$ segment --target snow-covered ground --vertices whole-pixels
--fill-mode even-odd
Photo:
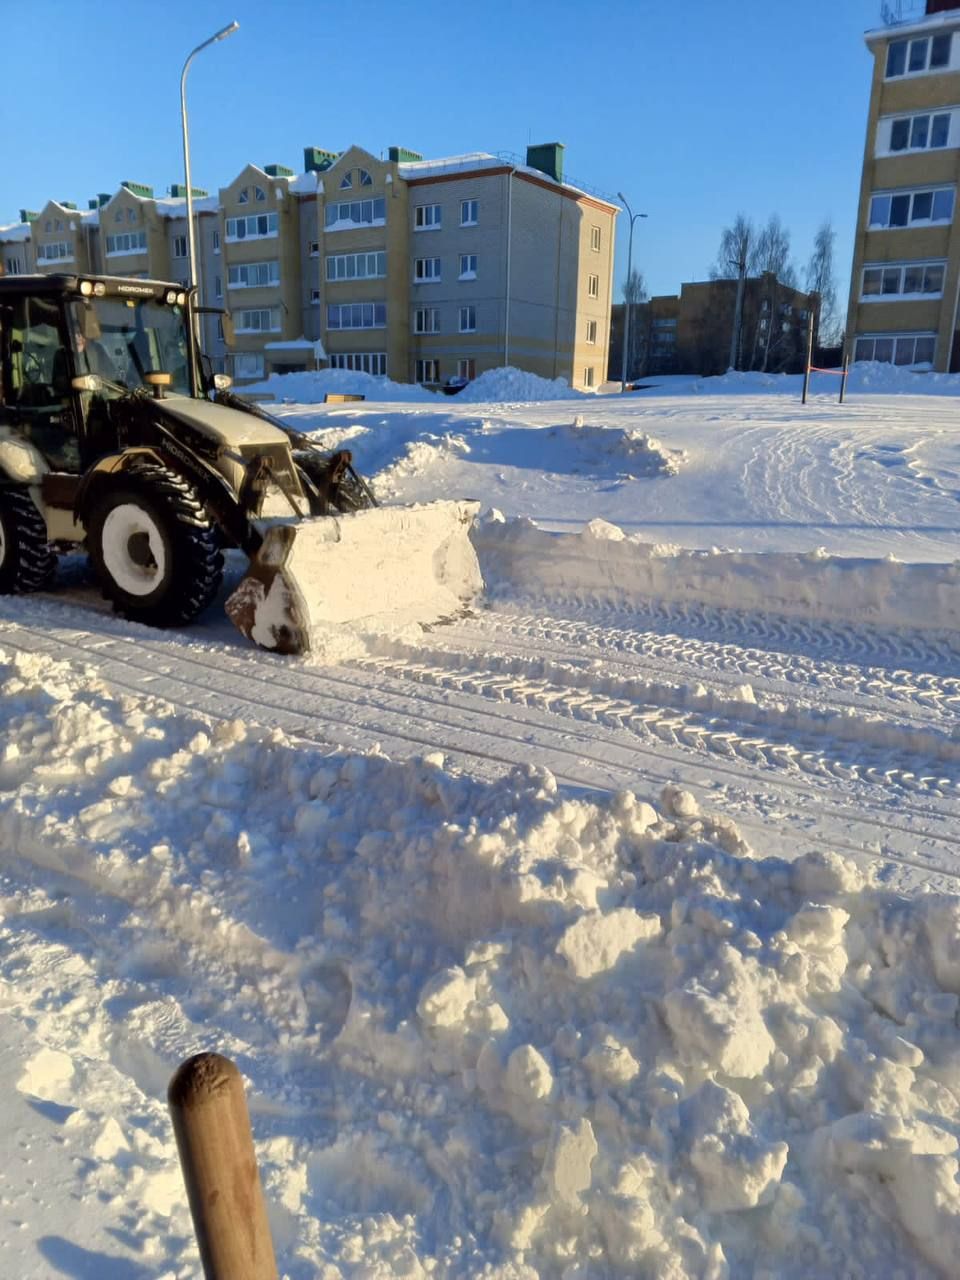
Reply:
[[[803,409],[797,378],[674,379],[629,395],[531,399],[557,390],[501,376],[508,399],[487,403],[379,385],[380,401],[323,406],[322,391],[359,389],[355,376],[293,375],[271,381],[279,413],[331,446],[346,444],[388,502],[474,496],[486,508],[474,534],[487,591],[471,614],[446,626],[350,639],[334,660],[276,658],[246,646],[215,609],[183,633],[153,633],[113,617],[73,561],[58,593],[0,601],[0,1055],[8,1088],[1,1113],[0,1236],[3,1276],[130,1280],[196,1276],[199,1266],[165,1105],[166,1083],[184,1056],[209,1048],[232,1056],[244,1073],[280,1269],[293,1280],[346,1277],[669,1277],[954,1276],[960,1250],[960,827],[959,449],[954,381],[856,369],[843,407],[825,376]]]

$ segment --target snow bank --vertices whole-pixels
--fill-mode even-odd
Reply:
[[[543,434],[576,457],[576,466],[586,466],[613,463],[621,475],[635,478],[677,475],[686,456],[684,449],[667,449],[661,442],[640,429],[625,429],[586,424],[582,415],[577,414],[572,424],[561,424],[547,429]]]
[[[960,631],[960,560],[950,564],[904,564],[896,561],[833,556],[821,551],[806,553],[744,553],[688,550],[648,543],[598,519],[576,534],[546,533],[524,518],[506,520],[495,510],[476,526],[473,535],[487,588],[552,598],[576,598],[624,604],[653,598],[680,604],[700,604],[820,620],[954,632]]]
[[[403,384],[362,372],[337,369],[327,369],[318,371],[272,374],[265,380],[238,388],[239,394],[254,393],[273,394],[278,402],[305,404],[322,403],[326,394],[359,394],[373,402],[403,402],[436,403],[437,395],[416,384]]]
[[[4,1016],[21,1018],[32,1052],[16,1085],[85,1157],[61,1166],[62,1196],[98,1209],[156,1269],[186,1274],[194,1257],[162,1095],[165,1077],[187,1053],[213,1046],[239,1060],[251,1082],[255,1130],[283,1271],[294,1280],[352,1275],[707,1277],[760,1275],[796,1280],[814,1275],[953,1275],[960,1248],[957,1124],[960,1083],[960,898],[930,894],[906,901],[883,891],[852,863],[832,854],[808,854],[791,863],[753,857],[731,822],[702,815],[692,794],[670,785],[653,806],[629,792],[590,801],[561,798],[551,774],[530,767],[492,784],[454,775],[438,755],[407,761],[320,753],[272,732],[178,716],[158,702],[118,695],[50,658],[0,653],[2,921],[11,984]],[[30,888],[15,900],[8,879],[17,857],[32,863]],[[38,1171],[20,1162],[7,1169],[7,1195]]]
[[[633,393],[640,396],[679,394],[729,395],[778,394],[800,397],[804,375],[727,370],[726,374],[703,378],[687,375],[650,376],[646,381],[645,392]],[[946,374],[918,371],[882,362],[858,362],[850,366],[846,394],[960,395],[960,374]],[[810,393],[816,396],[829,396],[835,399],[839,394],[840,370],[811,373]]]
[[[512,367],[489,370],[481,374],[456,395],[457,401],[471,403],[522,402],[583,399],[592,394],[572,389],[564,378],[549,379]]]

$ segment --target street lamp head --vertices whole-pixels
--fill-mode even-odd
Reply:
[[[239,29],[239,23],[235,20],[226,27],[217,33],[213,38],[214,41],[218,41],[223,39],[232,34]]]

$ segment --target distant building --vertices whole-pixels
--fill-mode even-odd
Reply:
[[[627,380],[648,376],[682,373],[708,376],[723,373],[730,367],[730,352],[735,320],[737,280],[682,283],[680,296],[657,296],[633,307],[630,325],[630,356]],[[771,272],[745,279],[737,369],[795,373],[804,368],[809,324],[817,324],[820,296],[796,290],[780,282]],[[615,380],[621,377],[624,305],[614,306],[611,323],[611,362],[607,376]]]
[[[582,388],[600,385],[607,367],[617,206],[564,180],[562,144],[530,146],[524,158],[478,153],[430,161],[395,146],[382,159],[356,146],[340,153],[307,147],[302,175],[279,164],[248,165],[215,196],[194,192],[200,303],[231,312],[236,342],[228,351],[217,316],[204,316],[204,349],[241,383],[273,372],[312,368],[320,354],[330,365],[436,386],[508,364]],[[155,197],[151,187],[125,181],[116,193],[96,197],[85,212],[53,201],[38,213],[22,210],[20,223],[0,228],[0,259],[8,270],[102,272],[185,281],[188,273],[185,189],[174,185],[169,197]]]
[[[960,146],[960,0],[900,1],[883,5],[884,27],[867,32],[865,39],[874,61],[848,315],[847,348],[856,360],[879,360],[917,369],[960,370],[960,335],[957,324],[960,242],[956,223],[957,169]]]

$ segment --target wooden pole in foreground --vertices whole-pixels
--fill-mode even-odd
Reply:
[[[168,1099],[180,1161],[206,1280],[279,1280],[260,1182],[241,1075],[234,1062],[216,1053],[203,1053],[186,1060],[173,1076],[168,1089]]]

